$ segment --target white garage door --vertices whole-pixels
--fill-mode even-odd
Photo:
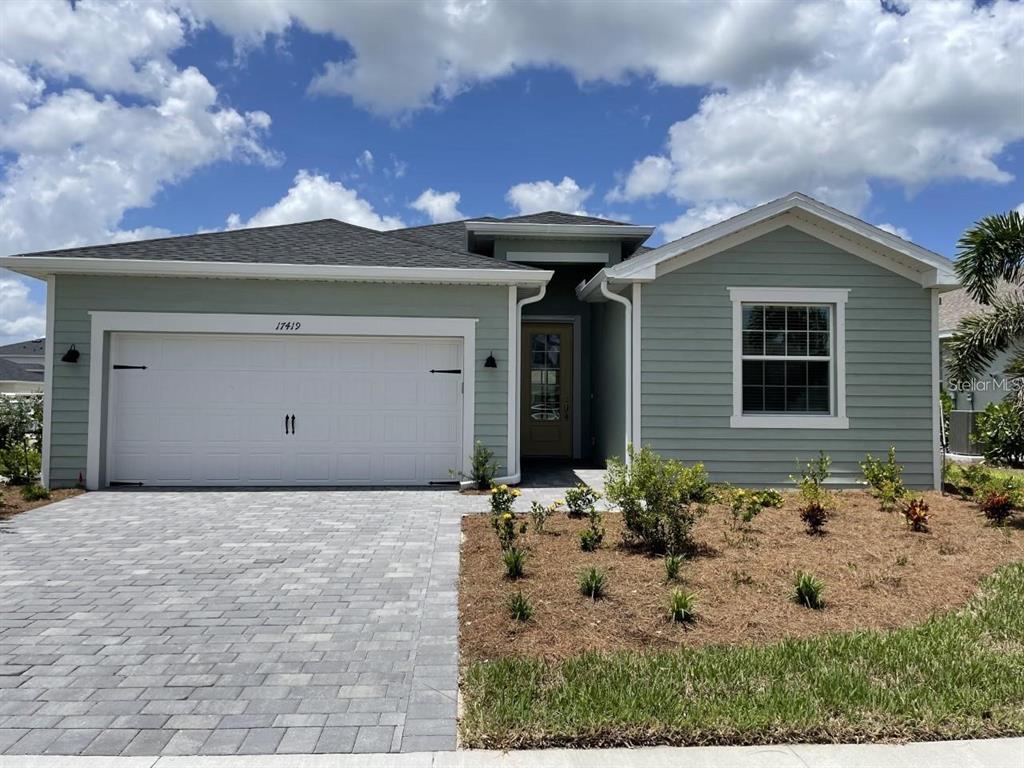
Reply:
[[[107,482],[153,485],[266,485],[424,484],[452,480],[448,469],[461,467],[462,409],[462,376],[455,372],[462,366],[462,339],[371,337],[300,337],[188,334],[116,333],[111,337],[108,405]]]

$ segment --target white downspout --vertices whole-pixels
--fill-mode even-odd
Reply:
[[[613,292],[608,289],[607,280],[604,280],[598,285],[603,296],[624,306],[625,342],[625,442],[623,457],[628,461],[629,454],[628,449],[632,442],[632,365],[633,361],[632,354],[632,304],[629,299]]]
[[[509,483],[518,483],[521,479],[520,433],[521,425],[521,408],[522,394],[520,390],[522,379],[521,328],[522,324],[522,307],[541,301],[546,295],[547,284],[541,286],[539,292],[532,296],[519,300],[516,305],[513,334],[514,346],[509,356],[515,361],[515,384],[513,396],[515,418],[514,423],[515,437],[513,455],[508,458],[508,465],[509,476],[505,481]]]

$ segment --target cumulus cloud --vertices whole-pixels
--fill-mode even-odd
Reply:
[[[634,165],[623,184],[612,189],[606,196],[606,200],[613,202],[632,201],[660,194],[668,189],[672,177],[673,163],[666,157],[653,155],[645,158]]]
[[[519,183],[511,187],[506,194],[506,199],[521,215],[550,210],[581,214],[585,214],[583,204],[592,193],[592,188],[581,188],[573,178],[566,176],[557,184],[549,180]]]
[[[905,240],[911,241],[912,239],[909,232],[906,228],[889,223],[882,223],[874,225],[880,229],[895,235]]]
[[[0,346],[23,339],[41,337],[45,332],[45,307],[31,299],[28,285],[12,275],[0,272]]]
[[[457,191],[440,192],[428,187],[411,203],[409,207],[426,214],[433,223],[446,222],[466,218],[458,209],[461,196]]]
[[[677,218],[660,226],[659,233],[662,238],[669,241],[677,239],[725,220],[746,211],[747,207],[738,203],[725,201],[725,202],[706,203],[689,208]]]
[[[329,218],[333,218],[360,226],[377,230],[387,230],[405,226],[399,217],[379,215],[370,203],[359,196],[357,192],[326,176],[301,170],[294,179],[293,185],[283,197],[272,205],[264,208],[245,221],[237,213],[231,214],[227,222],[228,229],[269,226]]]
[[[368,149],[364,149],[362,153],[357,156],[356,161],[357,166],[368,173],[372,174],[374,172],[375,162],[372,152]]]

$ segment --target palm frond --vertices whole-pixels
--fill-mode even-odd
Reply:
[[[1001,279],[1015,284],[1024,280],[1024,219],[1015,209],[1006,213],[985,217],[964,233],[958,242],[958,256],[955,266],[957,274],[968,293],[976,300],[984,304],[991,303]]]
[[[1016,292],[994,300],[989,311],[965,317],[948,344],[950,355],[948,366],[950,379],[955,382],[967,382],[993,362],[997,355],[1024,343],[1024,295]]]

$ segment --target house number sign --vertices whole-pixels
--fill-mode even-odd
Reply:
[[[298,331],[302,325],[300,321],[280,321],[275,325],[275,330],[280,331]]]

